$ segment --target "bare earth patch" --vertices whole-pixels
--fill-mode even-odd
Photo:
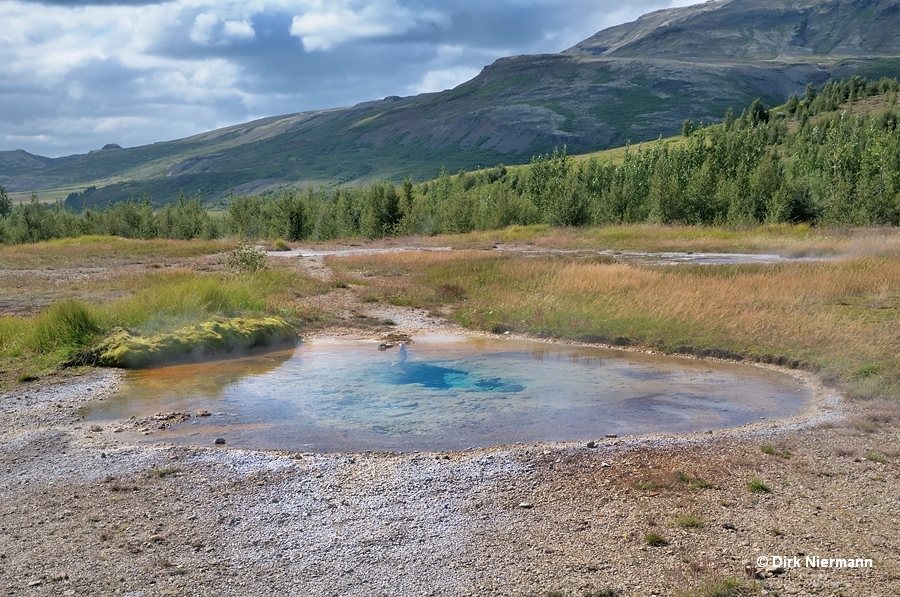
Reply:
[[[322,454],[242,451],[220,446],[199,447],[130,445],[119,438],[114,426],[92,427],[82,422],[77,409],[88,400],[104,400],[120,379],[118,371],[81,370],[50,381],[20,385],[0,397],[0,595],[384,595],[593,595],[610,588],[618,595],[675,595],[708,579],[735,578],[767,595],[897,595],[900,591],[897,531],[900,526],[900,407],[891,403],[844,405],[845,414],[820,423],[784,424],[769,422],[746,429],[687,437],[595,438],[590,443],[520,445],[442,453],[384,454]],[[455,329],[431,313],[357,301],[351,288],[312,298],[342,312],[343,323],[314,332],[322,336],[378,337]],[[871,559],[871,568],[812,568],[805,557]],[[778,564],[774,556],[801,562],[798,568]],[[651,532],[665,540],[650,546]]]

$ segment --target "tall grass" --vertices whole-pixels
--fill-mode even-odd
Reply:
[[[33,317],[1,317],[0,323],[0,364],[13,369],[17,378],[24,379],[32,378],[38,372],[68,359],[79,350],[95,341],[107,327],[106,321],[101,311],[74,299],[62,299]]]
[[[31,331],[27,338],[26,346],[36,352],[49,352],[63,346],[81,346],[87,344],[105,328],[102,318],[95,311],[79,301],[68,299],[64,299],[54,303],[35,318]]]

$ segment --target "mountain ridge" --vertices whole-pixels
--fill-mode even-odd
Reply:
[[[709,122],[720,119],[728,108],[739,110],[758,96],[769,105],[783,102],[791,92],[802,92],[804,85],[859,74],[872,78],[900,75],[900,2],[884,0],[716,0],[708,3],[648,13],[635,21],[604,30],[560,53],[504,57],[485,67],[476,77],[450,90],[401,98],[393,96],[348,107],[269,117],[176,140],[58,159],[17,156],[17,167],[0,151],[0,183],[15,192],[100,183],[87,204],[102,204],[145,194],[156,203],[168,202],[182,192],[215,201],[229,192],[254,193],[280,185],[321,185],[350,184],[379,179],[432,178],[443,165],[450,171],[524,162],[565,144],[571,153],[587,152],[676,133],[684,119]]]

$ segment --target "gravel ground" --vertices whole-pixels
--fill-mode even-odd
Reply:
[[[900,594],[900,425],[900,406],[888,403],[838,404],[824,392],[818,405],[825,415],[689,437],[595,438],[591,443],[520,445],[442,453],[384,454],[322,454],[242,451],[219,446],[132,445],[113,429],[86,425],[77,409],[88,401],[105,399],[121,379],[118,372],[87,369],[20,386],[0,396],[0,595],[282,595],[319,596],[670,595],[723,578],[738,578],[762,595],[894,596]],[[459,331],[424,313],[366,304],[369,317],[394,320],[393,332]],[[808,566],[806,557],[868,559],[871,568],[829,568]],[[347,289],[321,299],[353,313],[361,309]],[[385,333],[346,326],[319,331],[319,336],[347,336]],[[648,545],[651,532],[662,544]]]
[[[898,460],[900,444],[892,405],[850,406],[850,414],[822,423],[766,426],[694,437],[601,438],[593,444],[520,445],[452,453],[378,454],[306,454],[242,451],[224,448],[128,445],[109,429],[88,428],[77,413],[84,401],[102,399],[120,380],[117,372],[84,370],[56,382],[22,386],[0,399],[0,594],[11,595],[586,595],[613,588],[621,595],[672,595],[705,579],[755,575],[762,595],[895,595],[900,593]],[[872,568],[832,569],[806,567],[805,555],[823,558],[871,558]],[[801,568],[755,567],[761,556],[799,557]],[[647,533],[663,536],[667,545],[647,546]],[[751,492],[748,483],[760,479],[771,491]]]

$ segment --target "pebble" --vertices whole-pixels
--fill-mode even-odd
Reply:
[[[220,437],[221,438],[217,438],[214,440],[214,444],[219,445],[225,444],[226,442],[226,440],[225,439]]]

